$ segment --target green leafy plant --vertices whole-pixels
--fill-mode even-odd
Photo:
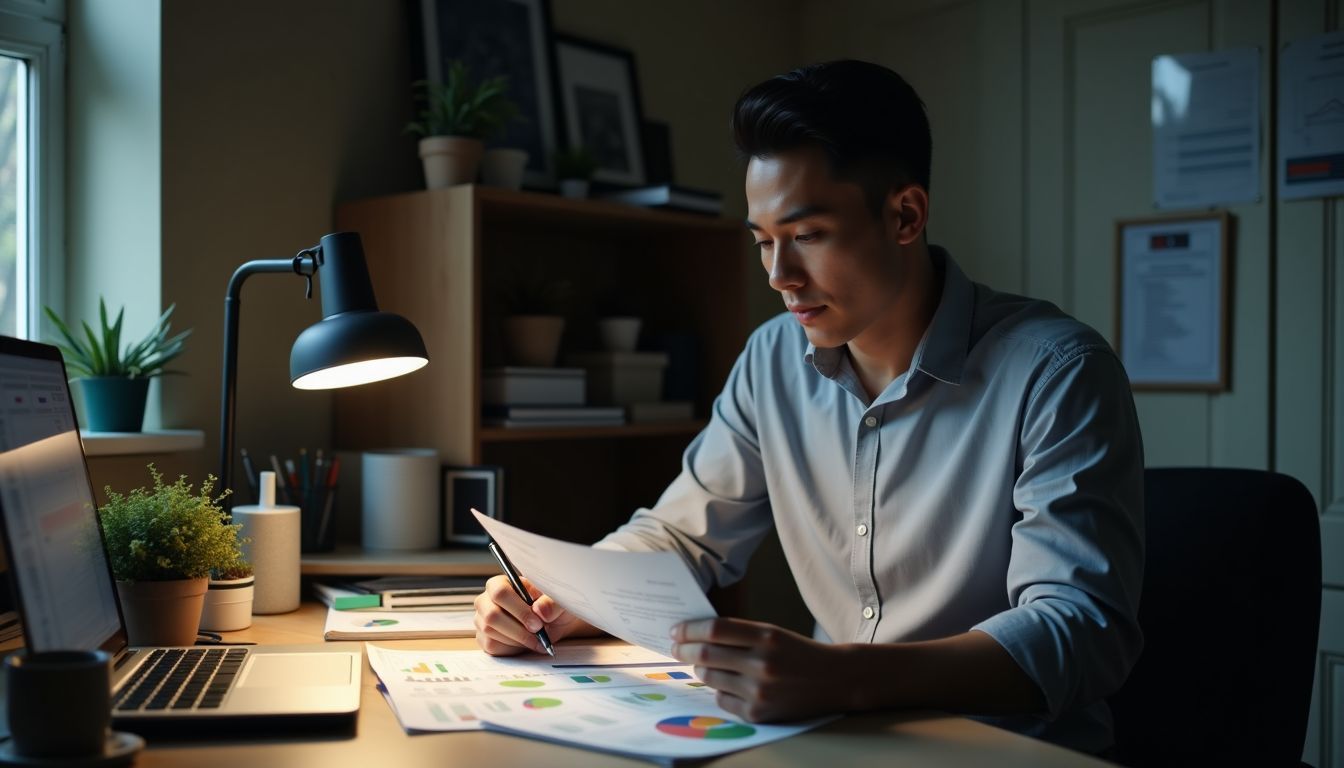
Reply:
[[[170,337],[170,319],[176,304],[165,310],[149,333],[138,342],[127,344],[124,350],[120,349],[124,311],[124,307],[118,312],[114,323],[108,323],[108,315],[104,301],[100,297],[99,308],[101,333],[96,334],[86,321],[82,323],[83,339],[73,332],[50,307],[44,307],[46,315],[59,332],[63,340],[55,343],[62,352],[69,371],[77,377],[108,377],[149,378],[175,372],[165,370],[166,364],[181,354],[185,340],[192,331],[187,330]]]
[[[568,150],[557,151],[554,155],[554,160],[557,178],[562,180],[567,179],[577,179],[586,180],[590,179],[597,168],[597,161],[587,149],[582,147],[575,147]]]
[[[472,82],[468,69],[462,61],[453,61],[449,67],[446,79],[440,84],[422,80],[412,83],[416,101],[421,107],[417,119],[406,126],[408,132],[424,136],[460,136],[488,139],[498,135],[509,122],[519,117],[517,106],[507,98],[507,77],[501,76],[486,79],[478,84]]]
[[[151,462],[148,466],[154,489],[138,488],[125,495],[104,487],[108,500],[100,509],[100,517],[114,578],[124,581],[161,581],[208,577],[213,573],[227,573],[246,566],[238,533],[241,525],[231,524],[219,503],[227,493],[214,498],[215,477],[209,476],[196,492],[183,475],[171,484],[165,486],[162,475]]]

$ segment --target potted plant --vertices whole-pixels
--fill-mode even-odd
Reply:
[[[141,487],[123,495],[106,486],[107,501],[99,512],[110,563],[131,642],[135,645],[191,646],[198,631],[208,581],[212,572],[224,572],[240,563],[239,525],[230,524],[218,502],[224,497],[212,497],[216,478],[209,476],[196,492],[183,475],[168,486],[152,463],[147,465],[154,483],[152,491]]]
[[[239,550],[236,564],[225,568],[212,570],[208,584],[199,625],[200,629],[219,632],[246,629],[251,623],[254,593],[255,578],[252,566],[244,560]]]
[[[583,199],[588,197],[590,180],[597,167],[596,160],[588,150],[582,147],[575,147],[565,151],[557,151],[554,157],[556,172],[562,196],[569,198]]]
[[[565,280],[551,278],[540,268],[518,270],[505,286],[503,305],[508,313],[505,319],[505,340],[509,364],[534,367],[549,367],[555,364],[565,323],[564,314],[571,296],[571,284]]]
[[[46,315],[62,336],[56,343],[63,355],[68,370],[78,384],[87,429],[96,432],[139,432],[142,427],[150,379],[169,373],[164,367],[182,352],[184,342],[191,330],[169,337],[170,319],[176,305],[169,305],[146,336],[121,348],[124,307],[117,313],[115,322],[109,324],[104,300],[99,298],[100,333],[96,334],[87,322],[82,323],[83,339],[75,334],[50,307],[44,307]]]
[[[427,188],[434,189],[475,181],[483,150],[483,141],[496,135],[518,114],[516,105],[506,97],[507,77],[499,76],[487,79],[478,84],[472,82],[467,66],[462,61],[452,61],[443,82],[416,81],[413,85],[417,101],[421,106],[417,120],[408,124],[405,130],[420,136],[419,153],[424,166]]]

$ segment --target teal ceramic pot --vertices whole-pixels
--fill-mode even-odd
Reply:
[[[79,379],[81,398],[84,406],[82,412],[87,430],[94,432],[141,432],[150,380],[146,378],[102,377],[87,377]]]

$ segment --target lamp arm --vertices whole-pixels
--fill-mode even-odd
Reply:
[[[308,279],[307,296],[311,298],[312,278],[321,263],[320,246],[301,251],[290,259],[253,260],[240,265],[229,281],[225,301],[224,350],[222,377],[220,436],[220,492],[232,489],[234,439],[234,416],[236,397],[237,344],[242,285],[252,274],[293,272]],[[233,506],[232,494],[227,494],[222,501],[223,510],[228,514]]]

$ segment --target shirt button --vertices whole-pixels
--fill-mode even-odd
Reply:
[[[863,617],[866,619],[872,619],[875,614],[874,609],[870,606],[864,608],[863,613]]]
[[[878,420],[873,416],[867,416],[864,421],[865,425],[871,428],[877,426]]]
[[[856,532],[858,536],[865,536],[868,530],[866,525],[861,524],[856,527]]]

